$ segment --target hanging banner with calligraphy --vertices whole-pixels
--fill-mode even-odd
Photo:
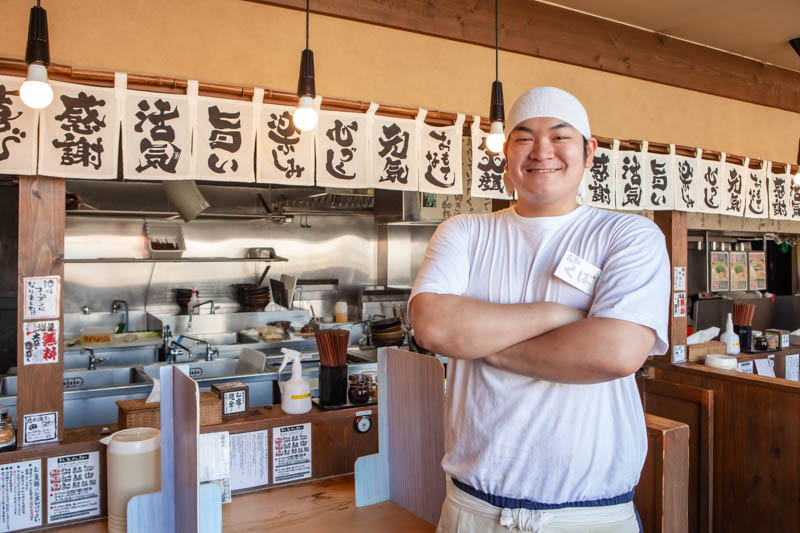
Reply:
[[[765,218],[769,217],[768,210],[767,179],[766,178],[766,163],[761,163],[761,168],[755,169],[746,167],[745,178],[746,187],[745,208],[745,216],[749,218]]]
[[[36,175],[37,171],[37,133],[38,117],[36,111],[24,104],[18,96],[11,96],[10,92],[17,91],[25,79],[16,77],[0,76],[0,174]]]
[[[255,182],[255,177],[253,153],[255,144],[256,124],[252,102],[206,97],[198,97],[196,114],[197,122],[195,139],[196,169],[195,178],[199,180],[213,180],[229,182]]]
[[[375,188],[397,190],[417,191],[419,171],[419,138],[426,111],[421,108],[415,120],[403,119],[384,116],[376,116],[372,122],[370,141],[370,168],[371,186]]]
[[[39,174],[54,177],[100,179],[117,179],[120,109],[115,89],[56,82],[50,82],[54,92],[53,103],[40,112],[39,159]]]
[[[607,209],[614,209],[616,196],[616,181],[615,177],[616,167],[615,163],[616,151],[619,144],[619,140],[614,140],[612,148],[598,147],[594,153],[592,167],[584,170],[581,190],[582,198],[580,204]]]
[[[461,141],[463,133],[464,114],[458,113],[454,126],[436,127],[424,124],[421,129],[419,191],[431,193],[459,195],[463,194],[462,159]]]
[[[670,145],[670,153],[665,154],[648,151],[648,142],[643,141],[643,153],[645,162],[644,183],[644,208],[655,210],[672,210],[674,206],[674,169],[674,145]]]
[[[294,126],[292,119],[293,107],[264,104],[262,108],[258,137],[257,182],[291,185],[313,186],[315,170],[314,147],[314,138],[317,128],[303,133]]]
[[[643,196],[643,175],[644,171],[643,166],[643,153],[638,151],[628,150],[619,150],[616,155],[616,209],[625,210],[640,210],[644,209]]]
[[[675,182],[673,198],[674,200],[674,209],[680,211],[694,212],[699,210],[701,183],[701,179],[698,174],[698,161],[695,155],[688,156],[676,153],[674,157],[673,169]]]
[[[475,198],[486,198],[508,200],[513,198],[507,193],[503,179],[506,163],[505,156],[501,153],[496,154],[488,150],[486,143],[487,133],[480,129],[480,116],[474,115],[471,127],[471,196]]]
[[[769,212],[769,218],[777,220],[787,220],[791,219],[791,213],[790,186],[792,181],[792,177],[787,171],[783,169],[778,172],[773,171],[771,163],[768,167]]]
[[[789,208],[788,210],[791,216],[791,219],[795,221],[800,221],[800,187],[792,180],[789,192]]]
[[[321,111],[317,128],[318,134],[316,139],[317,185],[321,187],[366,188],[370,186],[369,173],[369,125],[379,105],[372,103],[366,114],[328,111]]]
[[[123,179],[154,180],[195,179],[192,170],[192,134],[194,125],[188,96],[131,91],[127,91],[126,95],[122,125],[123,137]]]
[[[700,180],[699,196],[697,202],[699,207],[698,212],[717,214],[721,212],[722,201],[721,184],[721,169],[722,165],[720,161],[707,159],[702,158],[702,150],[698,148],[698,169]]]
[[[746,170],[745,166],[728,162],[726,157],[722,154],[725,161],[722,166],[723,169],[721,183],[722,194],[721,207],[721,214],[732,216],[743,216],[745,211],[745,181]]]

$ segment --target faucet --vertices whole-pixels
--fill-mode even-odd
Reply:
[[[88,305],[84,305],[81,309],[83,314],[86,315],[87,315],[91,314],[91,310],[89,306]]]
[[[214,301],[210,299],[203,302],[197,304],[192,307],[192,309],[195,309],[203,305],[211,303],[210,304],[210,313],[208,313],[212,315],[216,313],[214,312],[222,307],[220,306],[215,306]]]
[[[85,355],[87,351],[89,354],[88,365],[87,370],[96,370],[97,364],[104,362],[108,360],[108,358],[96,357],[93,349],[89,348],[81,348],[81,355]]]
[[[190,349],[176,341],[171,341],[169,344],[169,350],[170,348],[169,355],[177,355],[178,353],[176,349],[179,348],[183,350],[189,357],[190,359],[194,358],[192,351]],[[174,357],[173,359],[169,362],[174,362]]]
[[[184,335],[182,337],[193,341],[194,345],[203,344],[205,345],[205,361],[212,361],[214,356],[215,355],[219,356],[219,352],[216,347],[212,347],[206,340],[198,339]]]
[[[125,315],[124,322],[124,330],[123,332],[127,333],[129,329],[129,307],[127,301],[118,299],[114,299],[112,303],[111,312],[113,314],[120,310],[124,306]]]

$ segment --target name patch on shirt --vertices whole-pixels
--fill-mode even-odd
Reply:
[[[600,269],[571,252],[566,252],[558,266],[555,272],[555,276],[590,296],[594,295],[595,286],[601,272]]]

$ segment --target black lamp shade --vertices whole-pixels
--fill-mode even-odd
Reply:
[[[505,117],[504,112],[504,100],[503,96],[502,83],[496,80],[492,85],[490,108],[490,122],[500,121],[504,121]]]
[[[790,40],[789,43],[797,54],[800,55],[800,37],[797,37]]]
[[[49,43],[46,10],[38,6],[33,6],[30,11],[29,28],[25,59],[27,64],[35,63],[44,65],[46,67],[50,65]]]
[[[302,51],[297,93],[298,97],[308,96],[312,98],[316,96],[315,85],[314,62],[313,51],[307,48]]]

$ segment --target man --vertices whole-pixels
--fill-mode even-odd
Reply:
[[[543,87],[525,92],[512,107],[506,126],[506,185],[517,193],[517,205],[493,214],[456,216],[441,225],[431,241],[411,294],[410,313],[417,341],[428,349],[448,357],[446,452],[442,463],[449,483],[438,532],[504,531],[515,527],[524,531],[559,532],[631,532],[640,530],[631,498],[646,454],[646,429],[634,376],[649,354],[664,354],[667,348],[670,269],[662,232],[646,218],[576,205],[576,196],[585,168],[591,167],[597,142],[592,136],[586,111],[574,96],[557,88]]]

